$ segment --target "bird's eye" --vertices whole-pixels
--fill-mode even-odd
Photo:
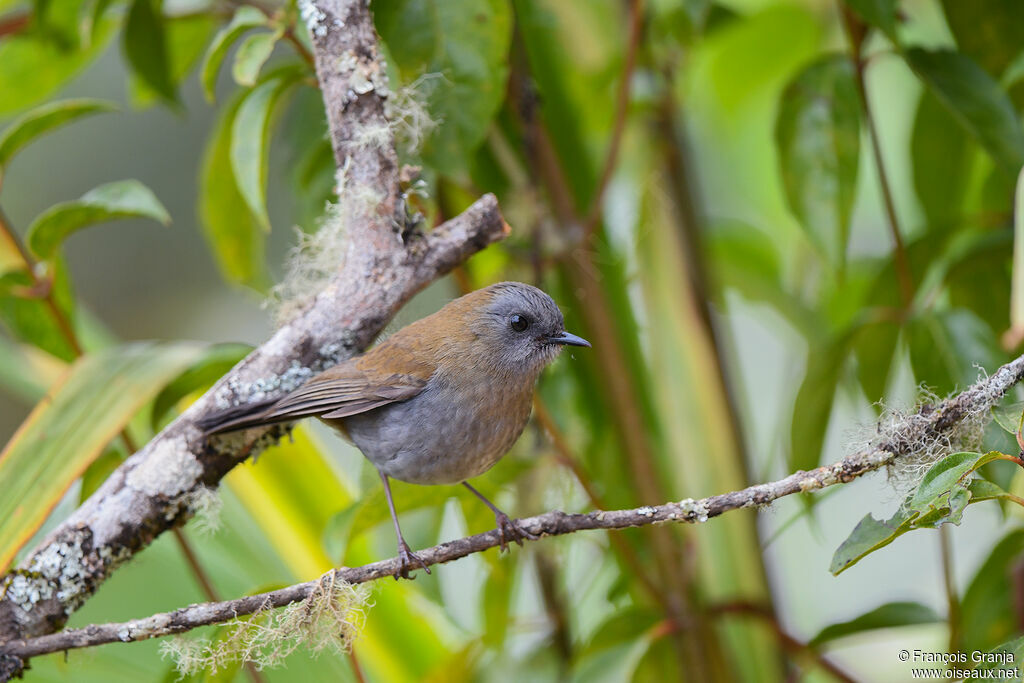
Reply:
[[[527,329],[529,325],[529,319],[525,316],[517,314],[513,314],[509,320],[510,327],[517,332],[521,332]]]

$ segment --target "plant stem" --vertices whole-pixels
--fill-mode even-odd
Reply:
[[[878,131],[871,109],[866,84],[866,70],[868,62],[862,53],[864,32],[858,30],[859,21],[844,4],[839,9],[850,46],[851,58],[854,64],[855,80],[872,148],[872,153],[878,174],[885,212],[893,242],[896,267],[902,302],[905,309],[909,309],[914,297],[914,285],[891,190],[882,154]]]
[[[790,634],[782,627],[770,606],[754,604],[740,601],[711,607],[710,612],[721,615],[736,614],[752,616],[760,619],[767,623],[784,649],[791,654],[803,654],[809,657],[821,668],[837,680],[846,683],[855,683],[855,680],[816,648],[809,644],[799,640]]]
[[[949,625],[949,639],[948,652],[957,652],[960,642],[960,604],[955,584],[954,565],[949,526],[944,524],[940,529],[940,546],[944,583],[946,593],[948,608],[947,620]]]
[[[631,0],[629,4],[629,30],[625,61],[619,83],[616,99],[616,110],[613,128],[608,150],[597,186],[588,212],[583,224],[583,243],[588,242],[600,226],[603,198],[616,166],[628,112],[630,91],[637,58],[638,47],[641,41],[644,17],[644,0]]]

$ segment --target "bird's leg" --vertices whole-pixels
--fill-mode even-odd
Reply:
[[[384,473],[379,471],[384,487],[386,498],[398,540],[398,551],[399,567],[394,576],[395,579],[402,578],[416,578],[410,576],[409,572],[413,565],[417,564],[425,570],[428,575],[432,572],[423,560],[413,553],[402,535],[390,488],[388,477]]]
[[[462,482],[464,486],[476,496],[495,513],[500,549],[506,552],[508,539],[522,546],[522,539],[537,540],[537,536],[530,533],[515,520],[510,519],[508,515],[498,508],[467,482]]]

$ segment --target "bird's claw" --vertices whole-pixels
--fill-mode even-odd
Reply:
[[[527,530],[515,520],[510,519],[507,514],[500,512],[496,514],[497,529],[499,537],[499,546],[501,551],[504,552],[508,550],[508,541],[512,541],[521,546],[523,545],[523,540],[537,540],[539,537],[531,533]]]
[[[417,568],[413,565],[419,565],[427,574],[431,573],[430,569],[424,561],[410,549],[408,545],[404,540],[400,540],[398,547],[398,554],[399,566],[394,575],[396,581],[400,578],[410,579],[414,580],[416,576],[411,576],[409,572]]]

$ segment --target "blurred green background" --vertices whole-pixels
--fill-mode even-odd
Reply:
[[[635,506],[724,492],[837,460],[871,441],[880,411],[913,407],[922,386],[944,396],[1012,357],[1024,313],[1011,314],[1014,183],[1024,158],[1024,9],[1014,0],[674,0],[375,0],[372,5],[395,92],[407,87],[433,120],[419,148],[401,147],[402,159],[423,169],[409,203],[428,227],[456,214],[483,192],[496,192],[513,234],[413,300],[393,327],[433,311],[460,291],[504,279],[528,280],[550,292],[594,350],[568,352],[541,380],[537,418],[510,454],[479,483],[511,515]],[[296,654],[260,675],[235,667],[210,678],[371,680],[909,680],[898,650],[988,650],[1019,637],[1024,626],[1015,588],[1024,543],[1016,504],[972,505],[958,527],[909,535],[836,577],[829,572],[831,555],[864,515],[888,518],[917,481],[881,472],[811,498],[789,497],[762,511],[735,511],[701,526],[579,534],[470,557],[408,582],[377,582],[353,656]],[[307,34],[296,4],[226,0],[0,0],[0,130],[24,127],[39,106],[77,112],[71,98],[100,98],[119,107],[42,134],[0,165],[0,204],[13,233],[34,248],[37,216],[104,183],[138,178],[172,219],[164,228],[153,210],[71,236],[53,254],[34,254],[74,292],[54,296],[87,356],[140,339],[259,343],[274,330],[267,292],[284,277],[296,230],[313,232],[330,196],[334,171],[319,94],[311,85]],[[358,453],[318,425],[304,425],[296,437],[230,473],[219,492],[224,505],[218,530],[184,529],[218,597],[227,598],[314,578],[333,566],[359,564],[392,555],[393,539],[377,477]],[[11,245],[0,243],[0,434],[6,442],[74,356]],[[115,574],[70,622],[71,626],[137,617],[207,599],[176,539],[166,534]],[[36,658],[26,680],[174,680],[173,664],[150,641]],[[407,539],[416,548],[491,527],[491,513],[457,490],[394,486]],[[50,464],[70,486],[46,524],[63,518],[124,457],[123,441],[95,444],[83,477],[57,453]],[[141,444],[176,411],[160,386],[122,416],[129,440]],[[187,364],[218,370],[190,375],[186,389],[197,392],[243,352],[238,347],[202,346]],[[981,474],[1012,493],[1024,489],[1012,466],[995,462]],[[269,91],[267,132],[239,114]],[[19,491],[43,515],[56,501],[60,492]],[[231,164],[232,144],[256,150],[259,169]],[[1012,440],[992,432],[984,445],[1013,453]],[[154,351],[169,384],[181,370]],[[882,607],[874,618],[824,632]]]

